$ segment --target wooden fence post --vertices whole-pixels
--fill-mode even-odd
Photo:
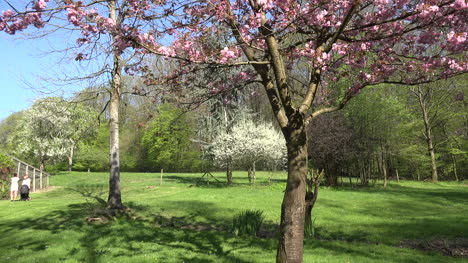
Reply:
[[[36,169],[33,169],[33,180],[32,184],[33,192],[35,192],[36,186],[36,182],[35,184],[36,178]]]
[[[42,174],[42,170],[40,170],[40,179],[39,177],[40,181],[40,189],[42,189],[42,179],[43,175]]]

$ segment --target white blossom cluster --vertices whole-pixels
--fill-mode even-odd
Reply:
[[[264,122],[256,123],[253,120],[244,118],[236,123],[232,128],[230,132],[223,132],[217,135],[208,149],[209,153],[213,158],[215,165],[221,167],[225,166],[228,161],[238,166],[250,165],[261,160],[275,164],[282,164],[286,156],[286,147],[285,140],[282,134],[275,129],[272,125]]]
[[[75,145],[78,136],[89,129],[90,114],[85,112],[87,111],[76,106],[72,106],[61,98],[44,98],[36,101],[32,107],[23,112],[22,117],[18,124],[16,133],[12,141],[17,151],[21,153],[31,154],[40,160],[55,159],[60,159],[66,156],[69,152],[71,147]],[[89,116],[84,118],[82,116]]]

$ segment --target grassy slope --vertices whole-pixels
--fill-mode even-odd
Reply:
[[[267,174],[260,173],[256,186],[248,186],[245,173],[236,173],[234,177],[237,184],[233,187],[214,184],[195,186],[201,175],[166,174],[164,184],[159,187],[159,174],[122,173],[123,202],[133,209],[131,218],[120,218],[106,224],[87,224],[84,219],[100,210],[94,197],[106,198],[107,173],[71,173],[52,177],[51,184],[61,187],[49,192],[32,194],[33,202],[0,201],[0,262],[274,262],[277,239],[236,237],[228,232],[214,230],[200,231],[179,228],[188,224],[228,228],[234,214],[246,209],[259,209],[265,212],[267,228],[274,228],[278,221],[284,185],[284,175],[275,175],[273,185],[265,184]],[[446,183],[435,184],[425,183],[403,182],[399,184],[391,184],[389,189],[384,190],[377,187],[362,189],[321,189],[318,202],[314,211],[319,240],[306,240],[304,262],[468,262],[467,260],[443,256],[436,252],[424,252],[399,247],[400,240],[447,238],[459,238],[468,236],[468,187],[462,184]],[[219,180],[225,181],[222,174],[215,174]]]

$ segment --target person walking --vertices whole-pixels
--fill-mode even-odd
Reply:
[[[18,173],[14,173],[13,178],[12,176],[10,183],[11,181],[10,192],[10,200],[13,201],[17,199],[18,190],[18,186],[19,178],[17,174]]]
[[[20,200],[22,201],[26,201],[30,200],[29,193],[31,183],[31,179],[29,178],[28,174],[26,174],[23,179],[20,192],[21,197]]]

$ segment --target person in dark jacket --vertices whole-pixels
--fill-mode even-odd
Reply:
[[[24,177],[20,190],[20,197],[21,195],[20,201],[26,201],[30,200],[29,193],[30,188],[31,180],[27,174]]]

